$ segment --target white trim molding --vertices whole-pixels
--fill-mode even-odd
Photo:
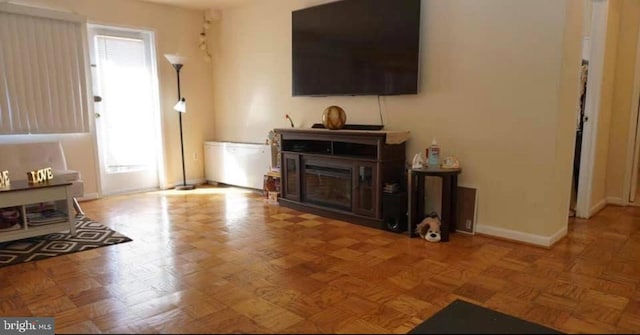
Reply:
[[[589,210],[588,217],[590,217],[594,215],[600,211],[601,210],[605,208],[607,204],[607,200],[605,199],[603,199],[601,200],[590,208]]]
[[[83,197],[76,199],[81,202],[84,201],[95,200],[100,198],[98,194],[99,193],[85,193],[83,196]]]
[[[526,243],[549,248],[563,237],[567,235],[568,231],[568,225],[563,227],[555,233],[549,236],[545,236],[522,232],[514,230],[479,224],[475,228],[475,233],[502,238],[514,241]]]
[[[629,204],[629,203],[622,198],[620,197],[611,197],[611,196],[606,198],[606,204],[609,204],[621,206],[625,206]],[[599,210],[603,208],[598,209]]]

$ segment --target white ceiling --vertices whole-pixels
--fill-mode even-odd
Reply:
[[[241,5],[253,1],[258,1],[256,0],[141,0],[143,1],[152,2],[174,6],[201,10],[210,9],[214,9],[218,10],[222,9]]]

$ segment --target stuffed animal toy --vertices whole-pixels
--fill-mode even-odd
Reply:
[[[441,222],[439,218],[436,213],[432,213],[426,217],[417,225],[416,230],[420,236],[430,242],[439,242],[441,239],[441,229],[440,231]]]

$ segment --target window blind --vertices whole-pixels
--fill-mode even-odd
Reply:
[[[86,19],[76,15],[41,9],[8,4],[0,4],[0,134],[40,134],[89,132],[87,81],[88,83],[85,35]]]

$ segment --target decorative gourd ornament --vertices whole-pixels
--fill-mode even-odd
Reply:
[[[337,130],[343,128],[346,122],[346,113],[341,107],[333,105],[326,108],[323,113],[322,120],[323,124],[325,128],[333,130]]]

